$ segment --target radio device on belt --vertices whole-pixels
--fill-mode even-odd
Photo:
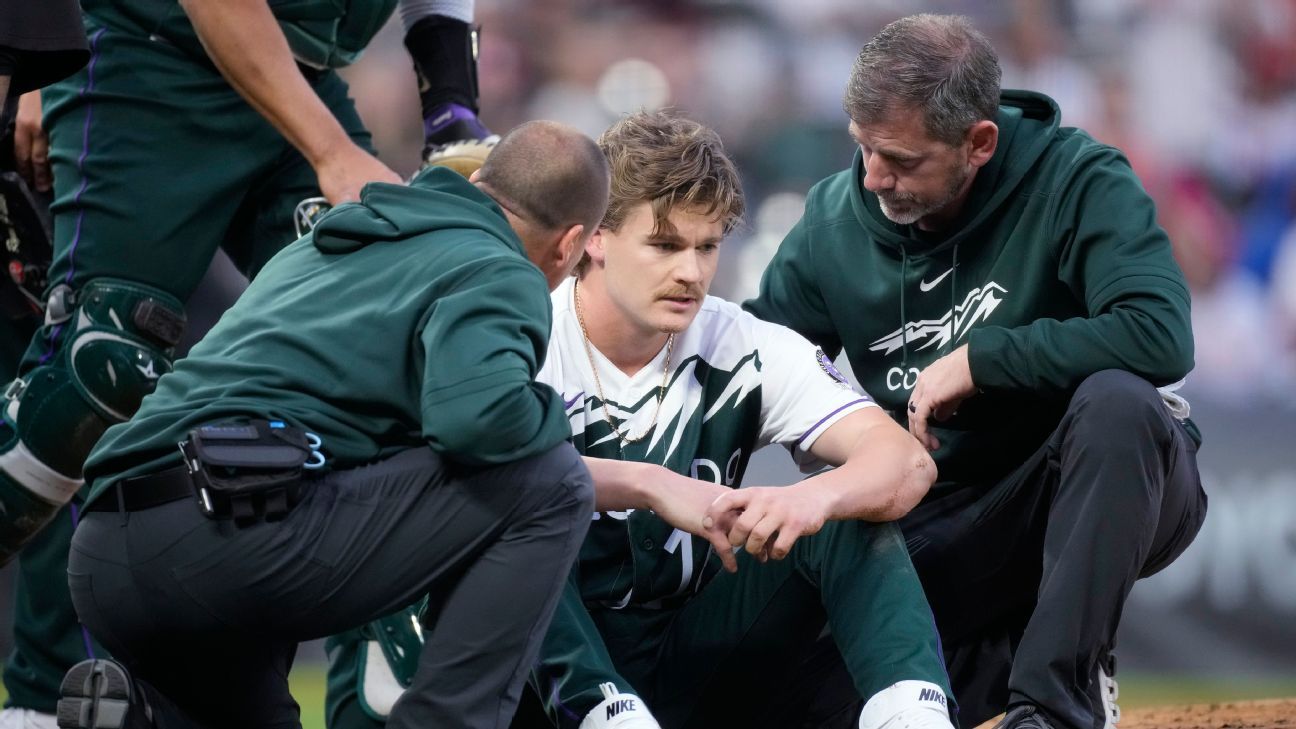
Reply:
[[[264,519],[270,521],[281,520],[302,496],[304,471],[321,467],[324,463],[319,437],[280,421],[254,420],[244,424],[219,424],[205,425],[191,430],[187,439],[180,444],[202,511],[210,518],[232,518],[241,525]]]

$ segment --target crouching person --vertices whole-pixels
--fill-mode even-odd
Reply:
[[[426,169],[407,186],[371,183],[356,204],[341,205],[270,262],[237,303],[143,403],[134,420],[109,430],[87,461],[88,507],[74,539],[68,568],[73,600],[83,621],[121,663],[89,661],[76,665],[64,680],[58,718],[61,727],[298,727],[301,722],[286,680],[297,642],[347,630],[428,597],[425,639],[413,685],[391,712],[392,727],[507,727],[591,518],[593,493],[589,473],[572,445],[563,402],[552,388],[533,381],[544,361],[551,324],[549,291],[568,275],[605,211],[608,165],[592,140],[562,125],[534,121],[507,134],[471,182],[444,168]]]

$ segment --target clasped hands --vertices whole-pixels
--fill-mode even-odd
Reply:
[[[717,484],[679,476],[671,481],[660,491],[654,511],[673,526],[705,539],[710,543],[727,571],[737,572],[736,549],[743,548],[761,562],[785,558],[798,538],[819,532],[826,520],[829,506],[825,497],[816,489],[803,484],[781,487],[750,487],[736,490]]]

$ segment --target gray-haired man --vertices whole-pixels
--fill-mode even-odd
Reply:
[[[932,451],[940,474],[928,497],[900,522],[941,632],[963,726],[974,726],[1007,708],[1003,729],[1097,729],[1115,723],[1110,653],[1123,605],[1135,580],[1165,567],[1188,546],[1204,518],[1205,502],[1194,460],[1199,438],[1181,398],[1155,389],[1181,380],[1193,364],[1188,291],[1148,197],[1121,152],[1060,123],[1057,104],[1039,93],[1001,90],[998,58],[987,40],[959,16],[917,15],[893,22],[863,47],[844,98],[850,133],[860,149],[851,168],[822,181],[809,194],[804,217],[784,241],[749,309],[763,318],[789,325],[834,356],[844,349],[866,389]]]

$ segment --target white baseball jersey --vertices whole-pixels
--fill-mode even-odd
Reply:
[[[805,472],[822,466],[808,450],[827,428],[851,412],[875,405],[870,397],[855,391],[819,348],[788,328],[760,320],[722,299],[707,296],[689,329],[675,336],[665,395],[654,423],[666,356],[665,349],[633,376],[625,375],[591,345],[590,350],[602,390],[601,398],[573,303],[573,279],[568,279],[552,295],[554,318],[546,361],[537,378],[562,394],[577,450],[589,456],[657,463],[679,473],[737,488],[752,452],[772,442],[785,445]],[[697,591],[714,572],[719,560],[710,559],[708,542],[672,528],[650,511],[597,513],[581,553],[579,573],[583,598],[606,606],[649,605]],[[604,414],[628,437],[647,436],[635,443],[622,444]]]

